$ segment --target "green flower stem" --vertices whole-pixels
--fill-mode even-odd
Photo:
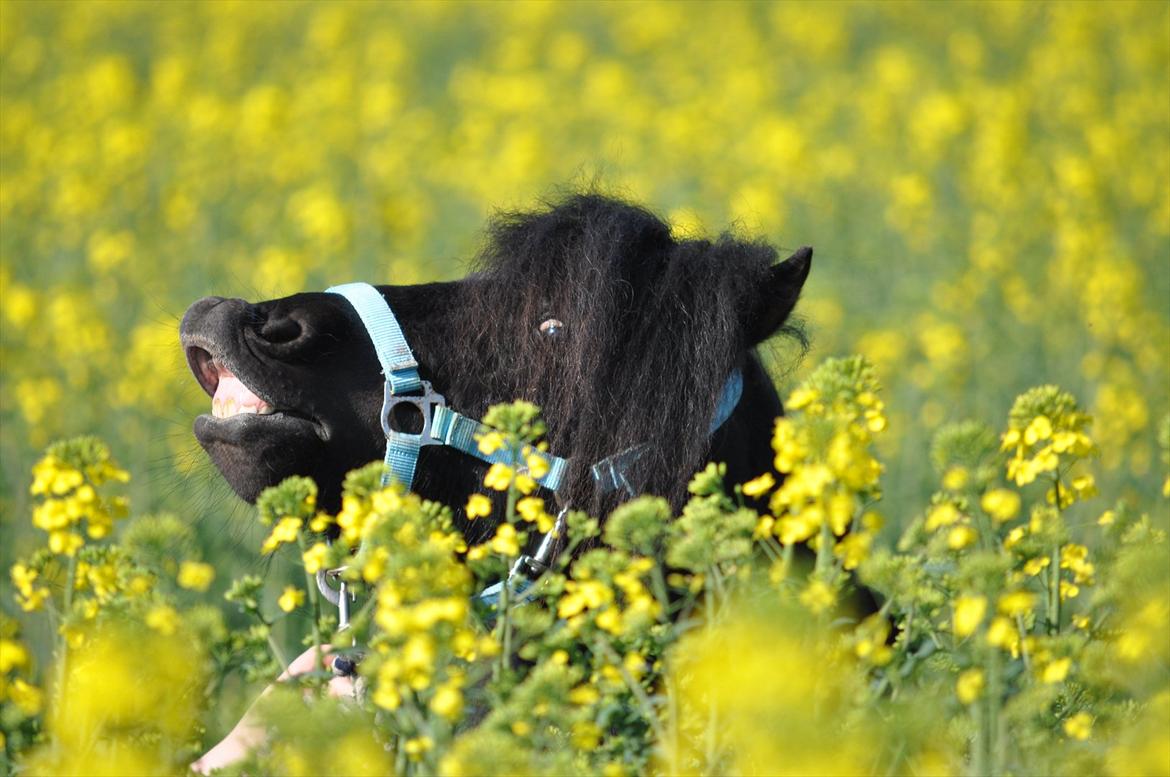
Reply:
[[[765,553],[773,563],[781,561],[782,551],[771,536],[765,536],[760,540],[759,545],[765,552]]]
[[[630,673],[621,659],[605,639],[598,639],[595,644],[596,650],[604,655],[605,659],[616,667],[641,709],[644,716],[654,732],[656,740],[660,742],[666,742],[667,738],[652,702],[641,685]]]
[[[668,757],[669,773],[673,775],[682,773],[678,761],[680,734],[678,699],[678,689],[675,683],[673,672],[666,672],[667,704],[670,732]]]
[[[413,693],[412,698],[404,701],[401,707],[404,714],[408,717],[416,735],[420,735],[429,738],[433,743],[435,740],[435,734],[426,716],[419,708],[413,699]],[[425,773],[432,774],[437,772],[433,764],[425,764],[421,762],[409,771],[413,773],[419,773],[421,768],[427,765],[431,766]],[[434,755],[425,755],[425,760],[429,762]]]
[[[509,660],[512,644],[512,626],[510,614],[511,602],[511,587],[508,577],[515,559],[507,557],[504,582],[502,587],[500,603],[500,639],[502,647],[493,674],[493,680],[498,682],[502,676]],[[518,491],[514,476],[509,485],[507,496],[505,515],[505,522],[514,525],[515,519],[516,504],[518,500]],[[519,460],[519,446],[514,446],[512,452],[512,460],[514,467]]]
[[[705,774],[716,775],[718,712],[711,694],[707,697],[708,711],[708,717],[705,735]],[[704,596],[704,602],[706,617],[705,627],[709,635],[714,635],[715,606],[711,593],[708,589]],[[717,576],[717,571],[712,567],[712,574]]]
[[[272,634],[271,625],[261,617],[261,620],[265,627],[267,643],[275,659],[278,663],[282,674],[288,670],[290,663],[279,646]]]
[[[1059,540],[1052,547],[1049,568],[1051,572],[1048,579],[1048,591],[1047,626],[1049,635],[1056,635],[1060,633],[1061,627],[1060,574],[1060,553]],[[1054,479],[1055,506],[1058,513],[1062,512],[1061,504],[1062,499],[1060,478],[1058,474]]]
[[[988,752],[990,756],[990,775],[1004,774],[1005,738],[1003,728],[1004,722],[1000,715],[1004,690],[1003,685],[1003,675],[1002,656],[999,648],[993,648],[989,662],[988,703]]]
[[[61,710],[67,697],[66,688],[68,675],[67,668],[69,656],[68,638],[62,634],[59,638],[58,651],[57,678],[54,691],[54,710]],[[68,617],[71,610],[76,578],[76,568],[77,560],[75,551],[69,558],[63,598],[61,622]],[[55,747],[59,746],[60,737],[54,739]]]
[[[785,580],[787,579],[791,571],[794,558],[795,543],[789,543],[783,546],[782,561]]]
[[[826,578],[826,573],[832,561],[832,534],[827,520],[822,520],[821,523],[816,557],[815,568],[818,577],[824,581]]]
[[[74,592],[76,584],[76,573],[77,559],[76,552],[68,557],[67,573],[63,595],[63,603],[61,617],[62,624],[70,616]],[[58,702],[64,698],[69,647],[67,638],[62,636],[60,642],[60,649],[58,693]]]
[[[409,762],[404,747],[404,743],[401,739],[401,734],[395,750],[395,768],[394,773],[400,775],[409,773]]]
[[[1031,671],[1031,659],[1028,647],[1027,633],[1022,614],[1017,614],[1015,617],[1020,643],[1021,656],[1026,670]]]
[[[304,573],[309,597],[312,608],[312,632],[315,654],[315,671],[321,668],[321,661],[322,657],[321,648],[320,619],[321,619],[320,598],[314,575],[310,574],[303,564],[303,557],[307,550],[305,538],[303,532],[298,532],[297,539],[302,558],[302,569]]]
[[[661,610],[659,621],[665,623],[670,623],[670,605],[668,591],[660,564],[655,563],[651,571],[651,587],[657,600],[658,600]]]
[[[1060,552],[1059,547],[1054,547],[1050,562],[1051,574],[1049,578],[1048,605],[1048,630],[1050,635],[1056,635],[1060,633],[1061,610],[1060,591]]]
[[[714,564],[709,568],[708,579],[712,582],[713,592],[718,598],[718,605],[727,601],[727,591],[718,564]],[[712,600],[707,612],[708,620],[708,627],[712,625],[716,614],[718,610],[715,608],[716,602]]]
[[[974,709],[977,719],[975,738],[972,747],[972,756],[969,774],[973,777],[985,777],[989,774],[988,769],[987,742],[989,734],[988,717],[988,701],[984,698]]]

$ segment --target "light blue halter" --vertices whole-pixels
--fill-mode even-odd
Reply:
[[[443,445],[454,448],[488,463],[511,463],[509,452],[501,450],[487,455],[478,448],[478,439],[490,428],[447,407],[445,398],[419,377],[418,364],[390,307],[380,292],[369,283],[356,282],[330,287],[327,291],[344,297],[357,312],[371,339],[385,379],[381,423],[386,440],[382,485],[395,481],[408,490],[413,486],[415,471],[421,448],[428,445]],[[633,489],[626,477],[628,470],[641,454],[644,446],[635,446],[593,464],[592,474],[601,493],[623,489],[632,497]],[[742,395],[743,385],[742,373],[735,369],[725,384],[709,432],[714,432],[728,419]],[[390,418],[395,406],[404,402],[414,405],[422,415],[423,427],[418,435],[392,429]],[[566,459],[538,451],[548,465],[548,472],[536,482],[555,493],[562,485],[569,463]],[[405,396],[419,392],[422,396]]]

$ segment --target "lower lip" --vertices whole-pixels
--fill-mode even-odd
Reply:
[[[200,437],[200,430],[215,431],[216,438],[221,434],[231,437],[238,434],[257,434],[267,436],[271,434],[305,434],[320,438],[324,435],[324,429],[315,421],[307,418],[278,411],[268,415],[240,414],[225,418],[218,418],[210,414],[202,414],[197,417],[195,424],[196,437]]]

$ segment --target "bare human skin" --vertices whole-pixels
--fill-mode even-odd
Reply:
[[[259,701],[269,694],[275,686],[271,684],[250,707],[241,720],[224,738],[190,766],[190,770],[198,774],[208,775],[214,770],[223,768],[244,759],[251,751],[263,743],[266,737],[265,729],[258,721],[255,711]],[[319,655],[321,662],[319,667],[332,672],[334,658],[330,653],[330,646],[324,645],[319,648],[311,647],[296,658],[278,678],[276,682],[284,682],[313,670]],[[356,691],[354,676],[337,676],[328,682],[328,691],[331,696],[343,699],[353,699]]]

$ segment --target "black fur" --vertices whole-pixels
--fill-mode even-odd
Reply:
[[[460,412],[478,418],[490,404],[517,398],[531,399],[544,409],[552,453],[572,458],[573,466],[559,496],[576,507],[605,517],[621,496],[596,494],[589,471],[592,463],[634,445],[648,445],[632,475],[637,491],[665,495],[678,507],[690,475],[708,460],[728,461],[731,480],[742,480],[770,469],[772,420],[783,411],[776,393],[753,350],[758,343],[785,327],[810,267],[811,249],[802,249],[780,265],[771,246],[726,235],[714,240],[675,240],[666,224],[645,209],[597,195],[578,195],[536,212],[502,214],[489,225],[487,244],[469,277],[453,283],[379,287],[393,308],[420,363],[420,372]],[[309,293],[252,305],[239,300],[201,299],[185,315],[181,334],[191,360],[201,348],[226,365],[259,396],[290,413],[283,426],[261,417],[198,420],[195,433],[240,496],[252,501],[262,488],[294,473],[312,475],[321,485],[323,505],[335,507],[343,472],[381,456],[384,443],[378,421],[382,382],[369,338],[345,300],[332,294]],[[415,490],[459,509],[480,483],[485,465],[457,451],[428,446],[420,459]],[[745,392],[731,419],[712,437],[707,433],[722,386],[737,365],[745,372]],[[542,335],[539,324],[551,317],[565,324],[559,337]]]

